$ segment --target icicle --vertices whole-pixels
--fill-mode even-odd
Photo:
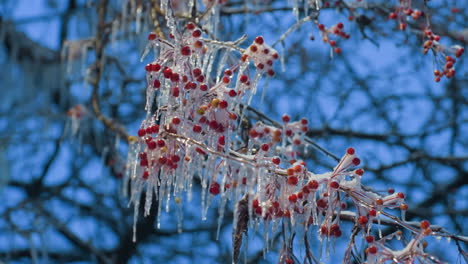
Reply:
[[[256,93],[257,89],[257,86],[262,74],[261,72],[257,70],[255,74],[254,78],[251,84],[251,92],[248,97],[247,101],[247,105],[250,105],[251,101],[253,97]]]
[[[206,201],[207,197],[207,186],[206,177],[203,177],[201,181],[202,192],[201,193],[201,198],[202,216],[202,220],[205,221],[206,221],[206,209],[208,201]],[[199,176],[202,177],[202,175]]]
[[[216,83],[218,83],[223,75],[222,74],[224,71],[225,66],[227,59],[229,55],[229,51],[225,51],[218,63],[218,65],[217,72],[215,78],[216,76]]]
[[[152,177],[151,177],[147,180],[146,195],[146,196],[144,208],[144,215],[145,217],[150,215],[150,211],[152,203],[153,197],[153,186],[154,186]]]
[[[175,197],[175,201],[177,208],[177,217],[178,221],[177,226],[178,233],[182,233],[183,219],[183,211],[182,202],[180,197]]]
[[[179,36],[178,38],[177,33],[176,29],[177,29],[176,23],[173,12],[172,6],[169,5],[171,4],[169,0],[161,0],[161,10],[165,13],[165,17],[167,21],[167,26],[171,31],[171,33],[175,36],[176,36],[174,40],[177,42],[178,40],[179,42]]]
[[[211,10],[213,10],[212,21],[212,31],[214,38],[217,38],[218,29],[218,25],[220,17],[220,8],[218,3],[216,2],[215,1],[215,5],[218,5]]]
[[[214,45],[209,48],[212,49],[213,49],[209,57],[209,62],[205,71],[205,75],[208,76],[210,76],[212,70],[213,64],[215,61],[216,55],[218,50]]]
[[[303,0],[304,2],[304,7],[303,7],[305,15],[304,13],[304,15],[307,16],[309,15],[309,4],[310,6],[309,0]]]
[[[293,0],[293,13],[296,18],[296,20],[299,20],[299,0]]]
[[[151,84],[149,84],[146,90],[146,102],[145,109],[147,112],[147,119],[151,114],[152,107],[154,100],[155,96],[155,92]]]
[[[42,258],[43,263],[48,263],[49,258],[47,245],[48,237],[46,238],[45,232],[40,232],[40,238],[41,242],[40,243]]]
[[[127,15],[129,11],[127,9],[128,5],[130,0],[124,0],[122,3],[122,9],[121,28],[122,36],[124,39],[126,31],[126,30],[125,26],[127,25]]]
[[[62,64],[65,60],[66,62],[66,74],[69,75],[71,74],[72,68],[72,64],[71,53],[70,48],[71,50],[71,44],[69,41],[65,41],[62,48],[61,54],[61,58]]]
[[[153,40],[146,44],[145,48],[143,52],[140,57],[140,62],[143,62],[144,58],[148,55],[152,47],[154,48],[158,46],[157,45],[155,41]]]
[[[165,185],[166,191],[165,189],[166,195],[166,199],[165,203],[166,207],[165,209],[167,213],[170,211],[170,207],[171,193],[171,185],[172,181],[171,180],[175,177],[172,173],[170,174],[166,172],[167,173],[166,180],[167,181]],[[165,196],[161,196],[161,198],[163,197]]]
[[[140,5],[138,8],[137,6],[136,13],[136,26],[135,30],[137,34],[141,32],[141,29],[142,25],[141,27],[142,13],[142,8]]]
[[[218,218],[218,224],[217,231],[216,240],[219,240],[220,227],[221,227],[224,215],[226,203],[228,199],[229,190],[225,189],[226,183],[227,174],[226,169],[227,165],[223,164],[220,166],[223,166],[223,170],[222,174],[223,176],[220,187],[223,191],[221,194],[221,199],[220,204],[218,210],[219,215]],[[220,163],[224,162],[226,160],[221,160]]]
[[[160,229],[161,227],[161,218],[162,206],[163,202],[162,201],[162,197],[164,197],[164,188],[162,186],[165,184],[160,184],[159,191],[159,196],[160,198],[158,204],[157,221],[157,228]]]
[[[382,238],[381,222],[381,220],[380,215],[376,216],[378,217],[377,221],[378,219],[378,226],[379,234],[379,238]]]
[[[83,43],[83,45],[81,48],[81,54],[82,58],[81,63],[81,71],[82,75],[86,80],[87,76],[87,73],[88,67],[86,67],[87,61],[88,50],[89,44],[85,43]]]
[[[111,46],[115,49],[117,46],[117,33],[118,35],[120,24],[119,26],[119,21],[120,20],[116,19],[112,22],[111,32],[110,36]]]
[[[30,252],[32,263],[36,264],[40,263],[38,261],[38,258],[36,248],[33,241],[32,236],[30,233],[28,236],[28,240],[29,244]]]
[[[138,182],[134,185],[135,187],[134,193],[132,193],[132,197],[131,202],[133,201],[134,207],[134,215],[133,232],[133,236],[132,241],[135,242],[136,242],[137,236],[136,238],[137,224],[139,212],[140,198],[141,197],[142,185],[141,181],[136,181]]]
[[[225,197],[221,197],[221,201],[219,207],[218,214],[218,223],[216,236],[216,240],[219,240],[219,236],[220,230],[223,220],[224,214],[227,198]],[[223,194],[225,196],[226,196],[224,191]]]
[[[196,0],[187,0],[189,1],[188,4],[188,10],[189,14],[191,14],[193,7],[194,9],[195,3]]]

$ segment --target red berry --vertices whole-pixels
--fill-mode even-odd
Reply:
[[[308,185],[308,188],[312,190],[316,190],[317,189],[319,185],[317,181],[313,180],[311,180],[310,182],[309,180],[307,187]]]
[[[358,218],[358,222],[360,225],[364,225],[368,223],[368,218],[365,216],[361,216]]]
[[[206,84],[202,84],[201,86],[200,84],[200,90],[203,91],[207,91],[208,90],[208,86]]]
[[[160,88],[161,84],[159,80],[156,79],[153,83],[153,87],[157,89]]]
[[[175,97],[178,97],[180,93],[179,88],[178,87],[174,87],[172,91],[172,95]]]
[[[215,182],[214,182],[210,185],[209,192],[213,195],[218,195],[220,192],[220,187],[219,183]]]
[[[354,148],[350,147],[346,150],[346,153],[349,155],[354,155],[355,151]]]
[[[378,250],[377,249],[375,246],[372,246],[367,249],[369,254],[376,254]]]
[[[191,54],[191,50],[189,46],[185,46],[183,47],[182,47],[180,51],[182,55],[186,56],[190,56]]]
[[[280,163],[280,158],[278,157],[274,157],[273,159],[272,157],[272,162],[277,165],[281,164]]]
[[[358,175],[361,176],[364,174],[364,170],[362,169],[358,169],[354,172]]]
[[[202,74],[201,69],[197,68],[196,68],[192,71],[195,78],[196,77],[197,77],[201,75]]]
[[[285,124],[286,123],[290,122],[290,116],[286,114],[282,116],[282,120]]]
[[[262,150],[266,152],[268,151],[270,147],[269,146],[268,144],[262,144],[261,147]]]
[[[330,46],[334,47],[335,45],[336,47],[336,41],[332,40],[329,41]]]
[[[197,133],[201,133],[202,129],[203,128],[199,125],[194,125],[193,128],[193,132]]]
[[[318,26],[319,30],[324,31],[325,30],[325,26],[322,24],[318,24]]]
[[[147,180],[149,177],[149,172],[148,171],[144,171],[143,174],[142,178],[145,180]]]
[[[160,147],[161,148],[165,146],[165,141],[161,139],[158,139],[160,140],[156,140],[158,141],[156,142],[159,148]]]
[[[199,38],[202,34],[201,30],[198,29],[192,32],[192,36],[196,38]]]
[[[211,120],[209,123],[209,127],[214,130],[216,130],[218,127],[218,122],[217,124],[216,120]]]
[[[150,70],[151,72],[151,64],[147,64],[145,67],[145,70],[149,72]]]
[[[233,72],[229,69],[226,69],[224,73],[226,76],[232,76]]]
[[[321,235],[328,235],[328,230],[327,226],[323,225],[320,227],[320,231]]]
[[[155,64],[151,64],[151,71],[155,71],[156,72],[160,70],[161,69],[161,65],[157,63]]]
[[[182,122],[181,121],[179,117],[175,117],[172,119],[172,123],[175,125],[178,125]]]
[[[153,150],[154,149],[158,146],[157,145],[155,141],[149,141],[147,144],[149,149]]]
[[[390,194],[392,194],[396,191],[392,188],[388,188],[387,192]]]
[[[330,187],[336,189],[338,189],[340,185],[339,184],[337,181],[334,181],[330,182]]]
[[[190,24],[189,22],[186,26],[187,29],[191,30],[195,29],[195,25],[194,24],[190,22]]]
[[[146,152],[142,152],[139,154],[139,158],[142,160],[147,159],[147,153]]]
[[[298,200],[299,199],[303,199],[303,192],[301,191],[297,193]]]
[[[218,139],[218,143],[219,145],[223,145],[224,147],[225,143],[225,136],[220,136]]]
[[[172,82],[179,82],[180,78],[178,73],[173,73],[170,78]]]
[[[392,11],[389,15],[389,18],[393,20],[397,18],[397,14],[393,12]]]
[[[298,181],[298,178],[295,176],[292,176],[288,177],[288,184],[291,185],[297,185]]]
[[[166,79],[170,79],[172,75],[172,70],[169,68],[167,68],[163,70],[163,75]]]
[[[368,215],[372,217],[375,217],[377,214],[376,210],[372,209],[370,211],[369,209]]]
[[[262,36],[259,36],[255,38],[255,43],[256,43],[260,45],[262,45],[264,42],[264,40]]]
[[[292,203],[293,203],[297,202],[297,198],[298,199],[296,194],[291,194],[288,198],[288,200]]]
[[[460,48],[456,51],[455,55],[457,58],[461,57],[461,56],[464,52],[464,48]]]
[[[175,163],[179,162],[180,161],[180,157],[178,155],[174,155],[171,157],[171,161]]]
[[[150,34],[149,32],[148,39],[148,40],[152,41],[150,40],[155,40],[157,37],[157,35],[153,32],[151,32]]]
[[[244,83],[248,81],[248,76],[244,74],[244,76],[243,74],[240,78],[240,82]]]
[[[166,164],[167,160],[167,158],[163,156],[158,159],[158,163],[162,165],[165,164]]]
[[[400,192],[397,194],[398,199],[399,198],[402,199],[406,198],[405,197],[404,193]]]
[[[255,45],[251,45],[250,47],[250,51],[255,52],[259,51],[258,50],[257,46]]]
[[[426,220],[424,220],[420,222],[420,225],[421,229],[428,229],[430,226],[430,222]]]
[[[228,102],[224,100],[220,101],[218,106],[222,109],[224,109],[228,107]]]
[[[256,199],[252,201],[252,207],[255,208],[259,207],[259,201]]]
[[[224,76],[222,79],[222,82],[226,84],[229,84],[230,80],[228,77]]]
[[[354,166],[358,166],[360,163],[360,159],[356,157],[356,158],[353,159],[352,162]]]
[[[256,67],[259,69],[264,69],[264,67],[265,67],[263,63],[259,63],[259,65],[258,63]]]
[[[138,132],[138,136],[141,137],[145,136],[146,134],[146,133],[145,129],[139,129]]]
[[[272,77],[276,74],[275,73],[273,69],[269,69],[267,72],[267,74],[271,77]]]
[[[339,22],[337,25],[338,28],[342,29],[344,27],[343,23]]]
[[[285,264],[294,264],[294,261],[292,259],[288,258],[285,259]]]
[[[197,147],[195,150],[200,154],[202,155],[206,155],[207,153],[203,150],[201,148]]]
[[[371,243],[374,242],[374,237],[372,236],[366,236],[366,238],[365,238],[367,242],[367,243]]]
[[[255,212],[257,215],[261,215],[262,213],[262,207],[257,207],[255,208]]]

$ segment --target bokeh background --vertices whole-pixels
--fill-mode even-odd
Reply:
[[[217,216],[216,203],[210,211],[207,221],[201,221],[199,196],[185,207],[182,235],[177,233],[175,209],[162,215],[162,229],[155,228],[155,215],[138,219],[138,242],[132,243],[133,212],[121,191],[121,177],[128,144],[94,117],[91,105],[92,87],[87,82],[94,77],[89,73],[96,56],[93,46],[98,24],[97,7],[100,1],[82,0],[1,0],[0,5],[0,167],[0,263],[150,263],[229,263],[231,258],[232,207],[225,217],[220,239],[216,240]],[[339,157],[348,146],[353,146],[361,158],[366,174],[362,182],[383,193],[390,187],[406,193],[409,206],[407,220],[427,219],[455,234],[468,234],[468,78],[465,55],[458,59],[454,78],[435,83],[432,71],[442,66],[433,54],[422,55],[421,23],[410,21],[408,30],[399,32],[397,23],[387,18],[399,1],[363,1],[345,1],[363,6],[348,9],[338,1],[328,1],[330,6],[320,12],[319,21],[327,26],[342,22],[351,39],[337,41],[343,53],[335,54],[322,40],[316,25],[310,22],[304,24],[274,46],[282,56],[282,64],[275,65],[276,76],[262,80],[252,106],[276,121],[286,112],[295,119],[305,117],[310,121],[310,138]],[[146,36],[158,23],[165,31],[165,19],[157,10],[150,14],[145,7],[158,5],[158,1],[110,0],[107,5],[108,12],[104,51],[106,62],[99,89],[101,111],[134,135],[144,115],[145,93],[144,64],[139,58],[146,44]],[[221,9],[217,39],[234,40],[247,33],[246,47],[256,35],[263,35],[268,44],[275,43],[296,21],[289,0],[238,1],[232,0]],[[465,47],[468,40],[468,1],[441,0],[437,1],[413,1],[413,5],[429,13],[434,32],[442,36],[441,43],[446,46],[458,45]],[[429,241],[428,251],[450,263],[466,263],[466,244],[439,239]],[[280,243],[274,243],[272,251],[263,256],[262,232],[250,232],[247,261],[251,263],[274,263],[277,259]],[[335,161],[317,150],[311,150],[304,157],[313,172],[324,172],[334,167]],[[326,262],[340,263],[352,224],[348,224]],[[72,120],[69,110],[78,105],[86,109],[80,120]],[[260,118],[252,112],[246,115],[252,123]],[[138,7],[143,7],[143,16],[136,15]],[[313,241],[312,247],[318,249],[318,241]]]

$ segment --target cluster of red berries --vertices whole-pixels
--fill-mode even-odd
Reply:
[[[276,74],[272,68],[274,61],[279,58],[278,53],[271,47],[266,44],[262,36],[257,36],[253,42],[244,52],[241,57],[241,61],[246,62],[250,59],[254,62],[254,64],[258,70],[262,72],[266,72],[269,76],[273,76]]]
[[[416,9],[415,10],[411,9],[413,8],[400,6],[395,12],[391,12],[389,15],[389,19],[394,20],[399,20],[399,28],[400,30],[404,30],[407,28],[406,17],[412,17],[413,20],[416,20],[425,14],[421,11]]]
[[[440,82],[441,78],[445,76],[447,78],[451,78],[454,76],[455,72],[454,65],[456,61],[457,60],[452,57],[447,55],[444,59],[445,59],[445,63],[442,69],[438,70],[439,69],[434,70],[435,82]],[[460,57],[464,50],[463,48],[460,48],[456,54],[457,57]]]
[[[322,236],[333,237],[340,237],[342,234],[339,224],[335,223],[333,224],[331,224],[328,228],[326,225],[322,225],[320,228],[320,233]]]
[[[324,24],[318,24],[317,26],[321,33],[323,42],[328,43],[333,50],[336,54],[340,54],[342,52],[340,48],[337,45],[337,44],[336,40],[330,39],[330,34],[337,36],[344,39],[349,39],[350,35],[345,32],[344,29],[344,25],[342,22],[338,22],[337,24],[332,26],[328,28],[326,28]]]

